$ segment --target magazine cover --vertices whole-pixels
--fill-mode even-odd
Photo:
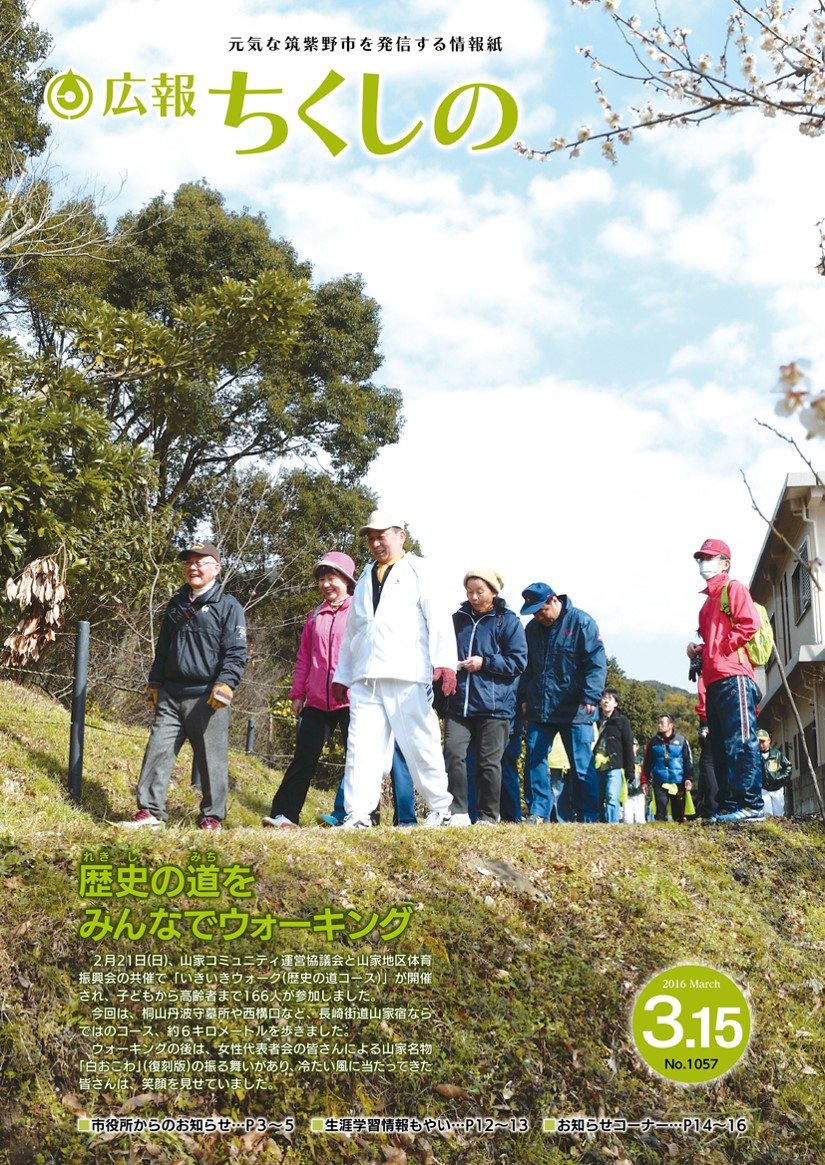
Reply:
[[[825,1159],[822,856],[823,522],[822,224],[825,12],[812,0],[802,5],[597,0],[269,4],[207,0],[5,0],[0,10],[2,330],[0,334],[0,567],[6,580],[0,688],[0,1163],[513,1165],[573,1162],[812,1165]]]

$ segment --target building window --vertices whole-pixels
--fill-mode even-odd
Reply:
[[[792,573],[792,591],[795,622],[797,626],[811,605],[811,581],[809,571],[799,562]],[[800,548],[799,553],[801,559],[806,565],[809,559],[807,539]]]
[[[814,770],[816,770],[819,764],[816,725],[813,720],[804,730],[805,740]]]

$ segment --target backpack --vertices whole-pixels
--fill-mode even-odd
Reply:
[[[763,605],[753,601],[760,618],[760,628],[745,645],[745,650],[751,662],[756,666],[764,666],[768,663],[774,647],[774,637],[767,610]],[[721,610],[733,622],[731,614],[728,596],[728,583],[724,584],[721,594]]]

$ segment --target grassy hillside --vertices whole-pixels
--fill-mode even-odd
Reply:
[[[175,1165],[198,1162],[389,1163],[396,1165],[556,1165],[573,1162],[811,1165],[824,1161],[825,836],[817,823],[775,823],[730,832],[706,827],[505,827],[481,830],[265,831],[258,826],[279,778],[248,757],[232,756],[233,787],[227,829],[208,839],[193,830],[197,805],[184,759],[169,800],[172,825],[160,834],[123,835],[112,822],[132,812],[144,734],[93,719],[87,731],[83,806],[75,808],[65,794],[69,718],[58,705],[5,681],[0,686],[0,1165],[58,1162]],[[146,1075],[127,1066],[148,1055],[159,1031],[169,1036],[171,1021],[137,1027],[137,1037],[89,1035],[95,1008],[138,1014],[141,1004],[118,983],[120,955],[166,955],[168,974],[181,971],[220,992],[251,965],[268,974],[274,956],[304,956],[307,967],[354,966],[349,996],[359,974],[371,1001],[396,1008],[389,1019],[341,1000],[346,1038],[360,1049],[417,1045],[427,1066],[414,1071],[313,1068],[311,1052],[263,1064],[238,1085],[146,1088]],[[161,907],[185,910],[202,906],[201,896],[91,899],[79,896],[80,861],[185,869],[212,849],[221,868],[250,867],[256,875],[251,899],[239,902],[224,894],[217,905],[292,920],[318,919],[328,907],[343,913],[350,931],[407,904],[413,908],[401,937],[385,942],[377,925],[362,939],[284,927],[269,940],[140,939],[79,937],[89,907],[144,920]],[[649,1072],[629,1037],[628,1016],[635,994],[653,973],[680,962],[705,963],[731,974],[749,996],[755,1026],[747,1055],[727,1077],[699,1088],[681,1088]],[[77,1132],[77,1118],[117,1116],[249,1119],[249,1131]],[[437,1117],[442,1127],[396,1133],[310,1133],[310,1117]],[[544,1133],[542,1118],[575,1116],[657,1120],[660,1125],[617,1132]],[[324,1038],[321,1004],[301,980],[304,1037],[290,1029],[293,1044]],[[84,1087],[80,1063],[90,1059],[126,1062],[117,1086]],[[446,1119],[528,1120],[526,1131],[448,1130]],[[242,1024],[261,1048],[286,1021],[262,1017],[251,1007]],[[387,952],[405,955],[421,981],[398,986],[380,961]],[[721,1123],[698,1132],[660,1126],[693,1116]],[[191,1029],[209,1027],[209,1012],[192,991]],[[292,1114],[297,1118],[294,1133],[251,1127]],[[283,996],[288,979],[261,979],[273,997]],[[721,1121],[745,1117],[747,1132],[730,1134]],[[222,1034],[199,1037],[219,1057]],[[331,798],[314,792],[305,819]]]

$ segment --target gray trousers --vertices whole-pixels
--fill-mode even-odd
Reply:
[[[208,693],[195,696],[173,696],[161,689],[156,707],[155,716],[143,760],[137,791],[138,808],[147,810],[160,819],[167,820],[166,797],[174,762],[184,742],[189,739],[201,780],[200,818],[213,817],[221,821],[225,818],[228,792],[228,741],[231,712],[229,706],[218,709],[211,708],[207,702]]]
[[[477,812],[478,819],[494,823],[500,819],[501,759],[510,735],[510,720],[491,717],[460,718],[449,715],[444,721],[444,750],[450,791],[453,797],[452,812],[466,814],[468,809],[467,756],[471,741],[474,747]]]

